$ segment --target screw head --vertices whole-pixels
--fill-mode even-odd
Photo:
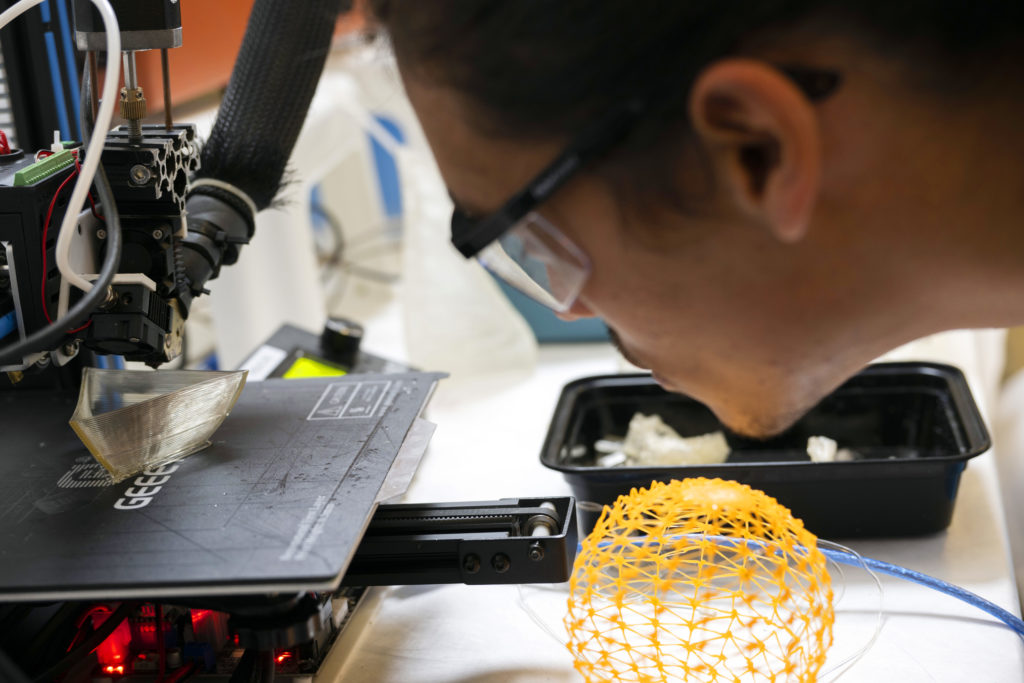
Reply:
[[[511,562],[508,556],[502,553],[498,553],[493,556],[491,560],[492,566],[497,573],[505,573],[511,568]]]
[[[467,554],[463,561],[463,568],[467,573],[472,574],[479,572],[481,564],[478,556],[474,554]]]
[[[152,232],[152,236],[154,240],[159,240],[163,238],[163,231],[159,229],[154,229]]]
[[[107,238],[107,233],[105,229],[100,228],[95,233],[97,238],[102,240]]]
[[[130,168],[129,173],[130,180],[133,184],[140,185],[144,185],[152,179],[153,175],[151,170],[147,167],[141,164],[136,164]]]
[[[535,541],[529,546],[528,555],[529,559],[533,561],[539,561],[543,560],[545,553],[543,546],[539,541]]]

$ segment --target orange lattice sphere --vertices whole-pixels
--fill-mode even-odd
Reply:
[[[816,539],[789,510],[762,492],[736,482],[703,478],[652,484],[649,489],[633,490],[606,508],[576,557],[566,620],[575,667],[589,683],[608,681],[815,682],[832,640],[833,609],[831,584],[824,555],[817,549]]]

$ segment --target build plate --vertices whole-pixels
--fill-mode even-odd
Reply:
[[[219,595],[332,589],[339,583],[375,508],[377,494],[412,424],[420,414],[441,374],[413,372],[311,379],[250,382],[209,448],[178,462],[114,485],[67,425],[77,395],[57,393],[0,392],[0,601]]]

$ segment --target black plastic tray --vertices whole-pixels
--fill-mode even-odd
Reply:
[[[741,482],[771,494],[802,520],[810,531],[822,537],[904,536],[937,532],[949,526],[961,474],[967,460],[987,450],[992,443],[962,372],[953,366],[925,363],[887,363],[868,366],[823,400],[788,431],[767,441],[752,441],[728,432],[706,406],[688,397],[664,391],[649,375],[615,375],[584,378],[566,385],[559,400],[540,456],[543,465],[562,472],[578,500],[607,504],[634,487],[648,486],[651,482],[692,477],[717,477]],[[633,413],[657,414],[684,437],[724,430],[732,452],[725,463],[711,466],[643,467],[601,467],[594,464],[593,442],[609,435],[624,436]],[[824,435],[859,453],[863,458],[847,462],[813,463],[806,454],[807,438]],[[581,532],[589,532],[600,513],[585,504],[580,507]],[[569,458],[581,445],[587,449],[586,456]]]

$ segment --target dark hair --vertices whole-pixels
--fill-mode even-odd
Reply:
[[[370,13],[389,35],[402,70],[459,92],[477,115],[469,123],[485,134],[524,139],[570,138],[588,122],[624,98],[657,93],[656,110],[631,137],[619,160],[643,160],[644,170],[659,163],[651,147],[664,146],[665,135],[688,131],[687,96],[692,82],[706,63],[739,50],[745,41],[761,33],[802,22],[830,30],[854,32],[874,49],[897,53],[915,61],[944,62],[951,69],[963,67],[974,55],[1020,39],[1024,2],[1017,0],[396,0],[369,0]],[[665,177],[666,166],[638,174],[635,162],[631,164],[635,179]],[[839,64],[808,65],[835,69]]]

